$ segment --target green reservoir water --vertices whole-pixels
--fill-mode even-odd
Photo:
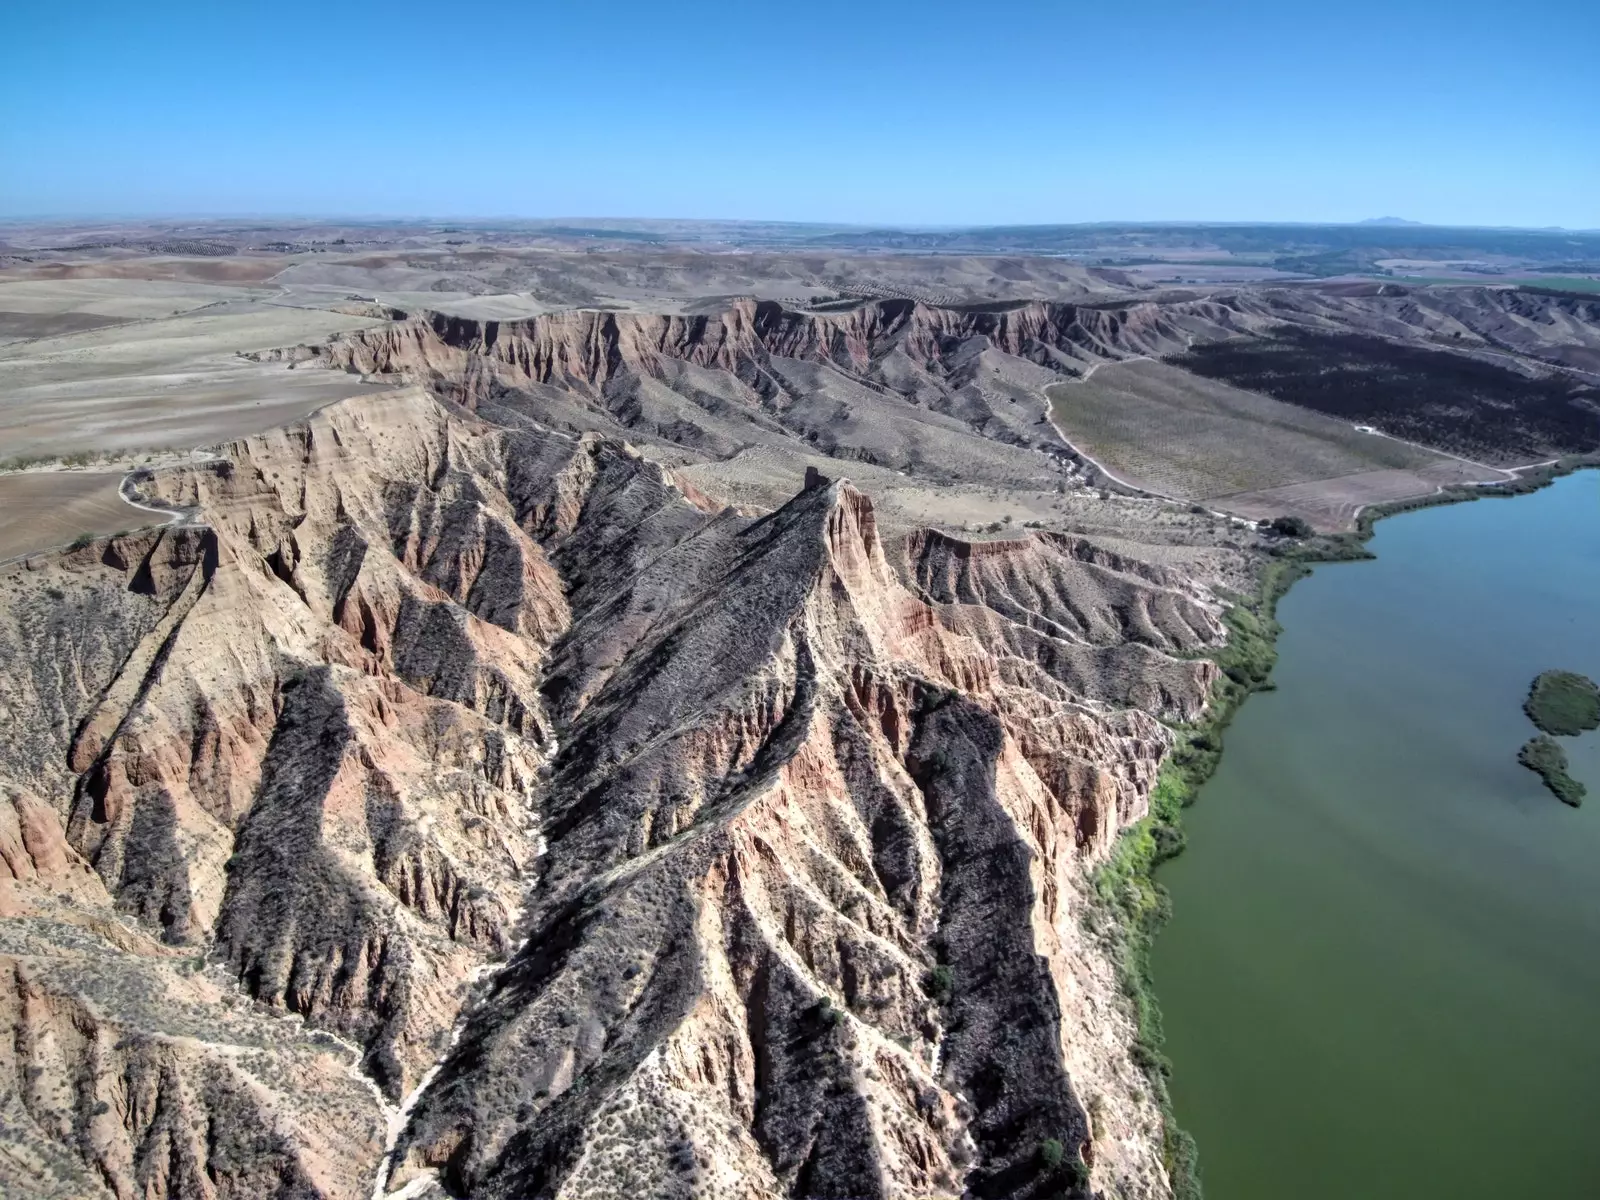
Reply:
[[[1277,690],[1251,697],[1228,732],[1220,768],[1185,815],[1189,849],[1159,872],[1175,910],[1153,953],[1156,990],[1163,1010],[1177,1119],[1197,1138],[1207,1200],[1590,1200],[1600,1196],[1600,734],[1562,741],[1590,797],[1578,811],[1560,804],[1514,757],[1533,729],[1520,707],[1533,676],[1547,667],[1566,667],[1600,679],[1600,472],[1586,471],[1526,496],[1427,510],[1382,521],[1370,545],[1377,562],[1320,566],[1281,601]]]

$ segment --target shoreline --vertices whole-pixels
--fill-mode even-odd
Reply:
[[[1434,494],[1364,508],[1353,532],[1325,535],[1284,547],[1262,565],[1254,594],[1240,597],[1223,616],[1230,633],[1227,643],[1210,656],[1221,670],[1201,721],[1177,728],[1178,736],[1161,765],[1147,817],[1123,832],[1110,857],[1093,872],[1092,883],[1101,908],[1110,915],[1122,988],[1133,1006],[1138,1029],[1132,1055],[1146,1075],[1163,1117],[1163,1157],[1175,1200],[1202,1200],[1198,1144],[1176,1121],[1167,1084],[1173,1068],[1163,1051],[1165,1037],[1150,962],[1152,944],[1171,913],[1171,898],[1155,876],[1161,865],[1182,853],[1187,843],[1181,817],[1219,766],[1224,747],[1223,734],[1250,695],[1275,687],[1269,679],[1277,658],[1276,643],[1282,628],[1276,620],[1277,603],[1318,564],[1365,561],[1377,557],[1365,547],[1382,518],[1467,501],[1527,495],[1579,471],[1600,468],[1600,452],[1565,457],[1533,467],[1503,483],[1445,488]]]

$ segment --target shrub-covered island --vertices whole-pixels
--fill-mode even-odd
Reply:
[[[1600,727],[1600,687],[1592,680],[1577,673],[1560,670],[1542,672],[1534,681],[1524,707],[1526,713],[1542,733],[1555,736],[1571,736]]]
[[[1568,775],[1568,760],[1562,747],[1549,734],[1540,734],[1526,743],[1518,753],[1519,762],[1537,772],[1551,791],[1564,802],[1574,807],[1579,807],[1586,792],[1585,785]]]

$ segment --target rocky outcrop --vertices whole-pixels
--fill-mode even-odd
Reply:
[[[0,1131],[0,1191],[9,1196],[133,1197],[364,1197],[382,1145],[383,1127],[369,1084],[353,1071],[348,1053],[331,1040],[250,1010],[239,1002],[229,980],[201,970],[202,962],[118,921],[112,899],[89,863],[71,847],[54,809],[24,788],[0,784],[0,1031]]]
[[[1100,713],[1008,681],[993,655],[901,586],[882,553],[869,501],[845,483],[811,487],[782,510],[755,521],[722,516],[639,574],[628,594],[579,624],[592,637],[613,623],[643,631],[605,665],[560,646],[551,661],[553,691],[573,698],[545,817],[551,855],[530,901],[530,946],[499,978],[403,1135],[393,1184],[432,1170],[453,1194],[894,1195],[1055,1195],[1067,1178],[1039,1168],[1036,1148],[1049,1137],[1079,1148],[1124,1195],[1163,1194],[1152,1103],[1118,1043],[1132,1034],[1105,960],[1083,946],[1084,871],[1143,810],[1168,733],[1140,712]],[[1092,1136],[1085,1107],[1091,1095],[1104,1127]]]
[[[13,572],[4,638],[6,659],[29,667],[6,678],[4,701],[19,735],[4,749],[4,772],[45,796],[122,911],[143,920],[169,945],[217,949],[251,996],[357,1041],[390,1096],[406,1092],[442,1047],[475,966],[510,949],[522,882],[538,840],[529,799],[549,736],[537,687],[541,654],[568,619],[560,582],[505,500],[491,507],[472,473],[488,461],[456,462],[452,436],[470,445],[487,430],[454,426],[431,399],[415,394],[330,411],[301,426],[233,445],[217,464],[145,479],[149,496],[203,513],[205,523],[102,542]]]
[[[662,378],[672,362],[725,371],[751,383],[768,373],[770,358],[827,363],[866,378],[889,356],[938,372],[957,368],[973,355],[968,344],[978,338],[1002,353],[1047,366],[1080,367],[1108,358],[1184,347],[1184,325],[1207,322],[1226,330],[1232,315],[1226,305],[1194,306],[1175,322],[1164,308],[1154,303],[1099,307],[1041,301],[992,307],[944,308],[909,300],[880,300],[837,314],[798,313],[771,301],[739,300],[717,315],[671,315],[575,310],[514,321],[482,321],[435,313],[337,338],[330,345],[281,353],[368,375],[425,380],[466,404],[492,390],[493,384],[550,384],[597,391],[627,372]]]
[[[1374,284],[1193,294],[1082,303],[1041,300],[942,306],[909,299],[878,299],[835,312],[797,311],[772,301],[731,300],[715,311],[691,314],[572,310],[504,322],[432,313],[339,337],[323,346],[267,354],[427,388],[496,421],[627,438],[679,463],[712,464],[752,454],[821,457],[894,470],[936,487],[1067,490],[1086,482],[1121,488],[1065,440],[1046,416],[1045,387],[1105,363],[1143,357],[1174,358],[1206,344],[1259,341],[1279,346],[1287,333],[1380,336],[1410,348],[1424,346],[1534,376],[1600,364],[1588,301],[1502,289],[1418,289]],[[781,495],[742,483],[743,498],[775,506]]]
[[[889,467],[943,483],[957,481],[1053,487],[1098,470],[1080,458],[1044,417],[1043,385],[1107,360],[1184,350],[1199,331],[1227,337],[1237,314],[1218,304],[1176,316],[1157,304],[1102,307],[1045,301],[952,308],[893,298],[834,313],[796,312],[774,302],[736,300],[717,313],[692,315],[573,310],[513,321],[481,321],[438,313],[264,356],[356,372],[368,378],[421,385],[497,422],[606,433],[716,459],[761,447]]]
[[[591,395],[615,394],[625,378],[674,379],[684,366],[728,373],[755,390],[780,417],[793,400],[796,384],[781,366],[785,361],[825,364],[872,388],[958,414],[971,405],[949,394],[982,385],[985,351],[1072,376],[1101,361],[1180,354],[1195,344],[1265,334],[1288,326],[1382,336],[1505,360],[1508,354],[1555,366],[1600,371],[1596,303],[1582,298],[1499,288],[1410,289],[1389,283],[1313,289],[1263,289],[1234,293],[1079,303],[1047,301],[941,306],[908,299],[874,300],[835,314],[794,311],[772,301],[736,300],[719,312],[689,316],[577,309],[514,321],[482,321],[436,313],[341,336],[325,346],[276,352],[367,375],[423,382],[469,406],[507,389],[549,384]]]
[[[1214,663],[1194,656],[1226,639],[1215,600],[1177,571],[1115,554],[1081,537],[1042,532],[1020,540],[963,541],[931,529],[907,538],[908,574],[922,594],[938,607],[941,624],[971,635],[998,656],[1009,678],[1042,693],[1099,700],[1120,707],[1133,707],[1176,720],[1193,720],[1201,714],[1216,673]]]
[[[1215,600],[1173,571],[1080,539],[1046,536],[977,546],[927,532],[891,565],[865,494],[819,476],[780,510],[753,516],[719,505],[619,439],[486,420],[413,389],[335,404],[298,425],[226,446],[215,462],[149,473],[136,482],[146,499],[191,513],[187,523],[22,562],[3,576],[0,702],[16,735],[1,748],[0,901],[9,916],[8,1039],[55,1082],[7,1101],[36,1162],[119,1195],[339,1195],[412,1186],[463,1195],[1042,1196],[1073,1191],[1080,1163],[1094,1187],[1128,1197],[1164,1197],[1159,1110],[1130,1054],[1135,1031],[1108,952],[1087,930],[1087,872],[1145,810],[1172,716],[1193,715],[1211,668],[1185,656],[1218,640]],[[1037,1150],[1049,1138],[1070,1149],[1064,1167],[1045,1168]]]

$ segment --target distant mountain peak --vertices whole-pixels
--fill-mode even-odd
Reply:
[[[1366,226],[1419,226],[1425,223],[1392,216],[1385,216],[1363,220],[1357,223]]]

